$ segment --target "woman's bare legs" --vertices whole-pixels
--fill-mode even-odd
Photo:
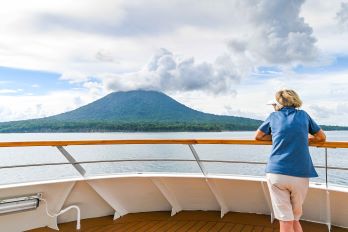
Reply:
[[[294,228],[294,224],[293,222],[295,221],[279,221],[280,227],[280,232],[295,232]]]
[[[301,225],[299,221],[294,220],[293,223],[294,232],[303,232]]]
[[[280,227],[280,232],[303,232],[301,225],[299,221],[293,220],[295,221],[279,221]]]

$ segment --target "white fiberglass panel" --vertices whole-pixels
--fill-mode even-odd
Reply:
[[[229,210],[234,212],[257,213],[266,214],[270,215],[270,209],[267,204],[267,200],[260,181],[235,180],[215,179],[211,179],[215,184],[216,187],[220,192],[227,205]],[[266,189],[267,187],[266,183],[265,185]]]
[[[122,178],[104,179],[98,180],[94,180],[88,181],[89,185],[107,202],[117,211],[121,211],[124,210],[129,213],[141,212],[158,211],[170,211],[171,207],[165,197],[160,191],[156,185],[152,182],[152,178],[144,177],[124,177]]]
[[[185,178],[168,177],[164,178],[160,178],[162,182],[175,197],[179,204],[182,210],[215,210],[219,211],[220,207],[216,199],[208,185],[205,179],[199,178]]]

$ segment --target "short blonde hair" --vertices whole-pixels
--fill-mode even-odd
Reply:
[[[299,96],[294,90],[288,89],[284,89],[279,91],[275,94],[275,97],[278,103],[279,103],[283,106],[287,107],[291,107],[298,108],[302,106],[302,102]]]

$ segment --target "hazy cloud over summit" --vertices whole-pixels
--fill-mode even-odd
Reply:
[[[198,64],[193,57],[188,58],[184,58],[174,54],[166,49],[160,48],[154,55],[144,68],[137,72],[119,76],[110,76],[103,79],[106,83],[108,88],[114,91],[137,89],[147,89],[163,91],[186,91],[199,90],[211,92],[217,94],[232,90],[239,79],[238,73],[236,73],[236,69],[229,59],[229,57],[220,57],[213,63],[203,62]]]

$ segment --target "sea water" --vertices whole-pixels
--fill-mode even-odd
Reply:
[[[86,146],[69,146],[65,148],[78,162],[85,161],[106,161],[104,162],[81,164],[86,173],[85,177],[109,174],[148,173],[187,173],[202,174],[201,169],[195,161],[141,161],[141,159],[183,159],[194,160],[194,157],[188,145],[90,145]],[[80,175],[71,164],[58,165],[49,165],[32,167],[2,168],[7,166],[18,165],[54,163],[68,162],[56,147],[17,147],[13,148],[0,148],[0,184],[18,183],[66,178],[79,177]],[[203,162],[203,168],[209,174],[255,176],[264,176],[265,164],[250,164],[241,162],[266,162],[272,146],[246,145],[193,145],[200,159],[208,161],[219,160],[231,161],[229,163],[215,162]],[[254,132],[173,132],[168,133],[44,133],[0,134],[0,141],[70,140],[151,139],[253,139]],[[328,166],[348,168],[348,149],[328,149]],[[328,180],[330,184],[348,186],[348,171],[340,170],[328,170]],[[325,166],[325,148],[311,148],[310,150],[314,164],[318,166]],[[328,131],[327,136],[327,141],[348,141],[348,131]],[[312,182],[325,182],[325,169],[317,168],[320,177],[311,179]],[[138,161],[121,161],[126,159],[133,159]],[[115,159],[120,162],[110,162]]]

